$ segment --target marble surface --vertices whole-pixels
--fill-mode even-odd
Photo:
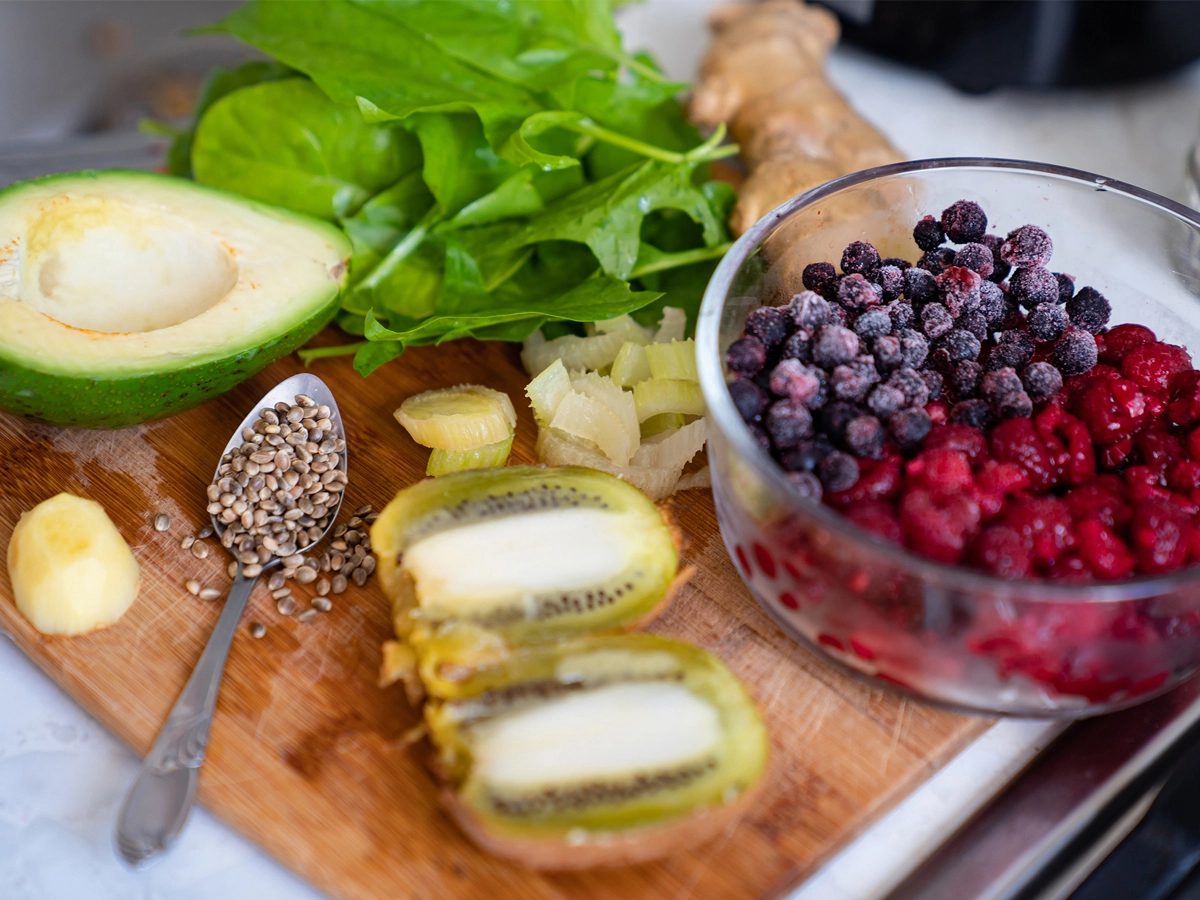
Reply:
[[[142,873],[129,873],[118,864],[111,849],[111,829],[122,794],[136,772],[136,759],[5,640],[0,639],[0,806],[0,896],[8,900],[246,900],[266,898],[316,899],[319,895],[202,811],[196,813],[176,850],[156,868]],[[1152,84],[1114,90],[1066,91],[1038,94],[1002,90],[984,97],[962,96],[929,77],[846,50],[836,52],[829,66],[832,79],[911,157],[971,155],[1004,156],[1058,163],[1131,182],[1178,199],[1183,199],[1183,161],[1200,125],[1200,66]],[[631,47],[651,47],[673,77],[691,78],[704,40],[703,12],[709,0],[651,0],[622,12],[621,21]],[[995,771],[1008,749],[988,745]],[[937,817],[938,810],[924,809],[920,815]],[[970,784],[971,773],[954,773]]]

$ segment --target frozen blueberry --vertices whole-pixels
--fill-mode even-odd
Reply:
[[[1034,266],[1016,269],[1010,280],[1010,292],[1023,308],[1029,310],[1041,303],[1053,303],[1058,301],[1059,295],[1058,280],[1045,268]]]
[[[931,272],[918,266],[914,266],[903,271],[904,287],[904,296],[911,304],[922,304],[937,298],[937,285],[935,277]]]
[[[829,297],[835,288],[838,277],[835,267],[830,262],[818,262],[807,265],[804,269],[802,275],[802,283],[807,290]]]
[[[919,372],[928,389],[928,401],[936,401],[942,396],[944,385],[944,380],[942,375],[936,371],[931,369],[926,369]]]
[[[821,326],[827,324],[830,318],[830,303],[816,291],[808,290],[794,296],[787,307],[796,328],[812,331]]]
[[[762,449],[769,453],[772,451],[771,439],[761,424],[755,423],[747,425],[752,436]]]
[[[797,359],[805,363],[812,362],[811,331],[801,329],[792,334],[783,344],[780,355],[781,359]]]
[[[1054,346],[1051,359],[1063,376],[1071,376],[1081,374],[1088,371],[1096,364],[1098,355],[1094,336],[1088,330],[1069,326]]]
[[[1038,305],[1028,314],[1027,321],[1029,332],[1039,341],[1053,341],[1058,339],[1069,324],[1070,320],[1067,310],[1062,306],[1056,303],[1043,303]]]
[[[925,252],[918,260],[916,265],[935,275],[940,274],[945,268],[954,264],[955,253],[953,249],[946,247],[941,247]]]
[[[979,241],[991,251],[993,260],[993,271],[988,277],[992,282],[999,283],[1003,281],[1011,271],[1011,267],[1001,259],[1000,252],[1004,240],[997,235],[987,234]]]
[[[1036,226],[1027,224],[1009,233],[1000,250],[1000,258],[1013,267],[1042,267],[1050,260],[1053,250],[1053,244],[1048,234]]]
[[[780,450],[796,447],[801,441],[811,436],[813,432],[813,422],[809,409],[802,404],[789,400],[780,400],[771,405],[767,411],[765,419],[765,426],[774,447]]]
[[[983,243],[968,243],[956,251],[955,258],[955,265],[972,270],[982,278],[988,278],[994,270],[994,263],[992,251]]]
[[[830,302],[829,313],[829,320],[828,324],[834,324],[843,326],[847,326],[850,317],[848,311],[836,302],[836,297]]]
[[[816,473],[826,491],[833,492],[847,490],[855,484],[859,477],[859,466],[857,460],[849,454],[835,450],[823,459],[817,467]]]
[[[947,376],[948,386],[951,399],[958,401],[972,398],[977,395],[983,371],[979,363],[973,360],[965,360],[956,364]]]
[[[781,465],[788,471],[811,471],[835,448],[826,436],[822,434],[816,434],[813,438],[801,442],[796,447],[781,454],[780,459]]]
[[[928,356],[929,346],[927,338],[919,332],[912,329],[904,329],[899,334],[904,365],[915,369],[920,368]]]
[[[1024,391],[1024,387],[1015,369],[1007,367],[984,373],[980,385],[980,391],[983,397],[995,407],[1002,398],[1011,393]]]
[[[768,353],[784,341],[792,331],[791,319],[783,309],[775,307],[764,306],[753,310],[747,317],[744,330],[747,335],[751,335],[758,338],[767,349]]]
[[[946,269],[936,280],[943,298],[943,302],[954,318],[978,308],[981,303],[980,286],[983,280],[978,274],[969,269],[957,264]]]
[[[770,399],[765,391],[752,381],[745,379],[737,379],[729,383],[728,389],[735,406],[743,420],[749,423],[758,422]]]
[[[903,396],[904,400],[902,405],[906,407],[923,407],[930,399],[930,390],[922,373],[908,367],[904,367],[893,372],[887,380],[887,385],[900,391]]]
[[[893,415],[906,406],[904,393],[897,388],[886,384],[874,386],[866,399],[866,405],[879,420],[886,421]]]
[[[951,408],[949,416],[951,422],[955,424],[964,424],[975,428],[982,429],[988,425],[992,417],[991,409],[986,401],[978,399],[969,399],[954,404]]]
[[[872,356],[861,356],[852,363],[836,366],[830,374],[828,382],[831,393],[838,399],[849,401],[860,401],[864,399],[871,386],[879,382],[879,376]]]
[[[728,349],[726,357],[727,367],[730,372],[751,377],[758,373],[765,364],[767,353],[764,343],[756,337],[751,336],[742,338],[733,342]]]
[[[901,339],[893,335],[886,335],[875,340],[873,346],[873,353],[877,370],[881,372],[885,372],[900,367],[904,361],[901,345]]]
[[[996,284],[989,281],[980,285],[980,303],[979,310],[986,318],[989,325],[993,328],[999,327],[1009,313],[1011,304],[1005,296],[1004,291]]]
[[[922,329],[927,337],[932,339],[939,337],[952,329],[954,325],[954,318],[946,307],[939,303],[928,303],[921,311],[921,317]]]
[[[1068,274],[1062,273],[1053,273],[1059,285],[1059,297],[1058,302],[1064,304],[1071,299],[1074,294],[1074,277]]]
[[[911,327],[915,318],[915,312],[912,304],[899,300],[888,303],[885,309],[890,317],[893,331],[897,332],[903,329]]]
[[[883,259],[881,262],[881,267],[894,266],[903,271],[912,266],[912,263],[904,259],[895,257],[889,257]]]
[[[961,244],[980,241],[985,236],[987,225],[987,218],[982,208],[975,202],[960,199],[942,212],[940,222],[942,229],[951,241]]]
[[[852,311],[859,311],[871,308],[879,305],[882,299],[882,291],[879,286],[867,280],[863,275],[855,273],[844,276],[839,283],[837,297],[838,302],[846,309]]]
[[[1018,331],[1007,331],[1002,333],[999,342],[989,350],[987,358],[987,367],[990,372],[1005,367],[1010,367],[1018,370],[1024,367],[1033,357],[1035,350],[1032,339],[1027,333]]]
[[[788,473],[787,477],[801,497],[818,503],[821,499],[823,490],[820,480],[813,474],[807,471],[794,471]]]
[[[854,404],[842,401],[834,401],[825,405],[818,413],[818,426],[820,431],[833,441],[839,442],[843,439],[846,426],[848,422],[862,414],[862,410]]]
[[[841,258],[841,269],[844,274],[858,274],[866,276],[873,276],[881,266],[881,259],[877,250],[869,243],[861,241],[854,241],[846,247]]]
[[[846,427],[844,440],[848,449],[860,458],[877,459],[881,457],[886,440],[886,432],[880,420],[873,415],[864,415],[851,420]]]
[[[879,269],[876,278],[876,282],[881,289],[883,302],[890,302],[896,300],[903,291],[904,283],[902,270],[898,267],[886,264]]]
[[[1033,401],[1024,390],[1018,390],[1007,394],[997,399],[992,405],[998,419],[1002,420],[1012,418],[1032,416]]]
[[[817,367],[806,365],[796,358],[783,360],[775,366],[770,375],[769,388],[774,396],[787,398],[795,402],[813,408],[820,405],[821,396],[826,380],[825,373]]]
[[[1054,395],[1063,387],[1063,381],[1061,373],[1051,364],[1047,362],[1032,362],[1022,372],[1020,377],[1026,393],[1034,400],[1042,400]]]
[[[963,329],[954,328],[936,341],[935,349],[945,351],[948,360],[955,363],[965,360],[975,360],[979,354],[981,347],[981,342],[974,334]]]
[[[862,341],[869,341],[888,334],[892,331],[893,326],[891,317],[885,309],[877,307],[861,314],[854,323],[854,331]]]
[[[906,449],[914,447],[924,439],[932,428],[932,423],[929,415],[924,408],[918,408],[903,409],[890,418],[887,423],[888,429],[894,441],[902,448]]]
[[[812,344],[813,362],[827,370],[852,361],[859,355],[860,344],[857,334],[841,325],[826,325],[816,331]]]
[[[915,242],[922,251],[930,251],[935,249],[945,240],[945,234],[939,222],[931,216],[925,216],[914,226],[913,237]]]
[[[1111,306],[1105,297],[1093,288],[1085,286],[1070,300],[1066,304],[1065,309],[1072,324],[1093,334],[1099,333],[1108,323],[1111,313]]]
[[[986,340],[991,332],[988,320],[985,314],[978,309],[964,314],[957,319],[956,326],[972,334],[980,341]]]

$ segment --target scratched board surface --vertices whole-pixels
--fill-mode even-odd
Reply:
[[[692,641],[721,657],[755,694],[772,734],[772,766],[761,802],[746,818],[710,844],[651,864],[586,873],[534,874],[475,849],[441,811],[427,743],[409,745],[403,736],[420,720],[399,686],[376,688],[382,641],[389,636],[388,606],[374,580],[337,597],[333,610],[304,625],[278,615],[264,584],[257,587],[232,650],[199,791],[200,803],[317,887],[334,898],[620,898],[643,897],[760,898],[796,881],[985,729],[989,723],[913,703],[846,677],[787,639],[753,600],[725,554],[708,492],[691,490],[668,501],[687,537],[683,563],[696,566],[696,575],[650,630]],[[132,547],[143,571],[140,597],[116,627],[74,640],[39,636],[15,610],[7,571],[0,571],[0,624],[40,667],[140,755],[145,753],[196,662],[220,608],[184,591],[187,578],[225,587],[227,558],[217,543],[203,561],[180,548],[179,540],[206,522],[204,490],[225,440],[261,394],[302,368],[294,357],[279,362],[227,395],[173,419],[114,432],[64,430],[29,424],[0,413],[0,458],[5,459],[5,490],[0,496],[0,546],[5,546],[20,512],[63,489],[101,502]],[[427,451],[413,444],[390,414],[408,394],[470,381],[509,392],[520,414],[511,462],[532,463],[535,428],[522,394],[525,381],[514,346],[462,341],[436,348],[414,348],[364,381],[345,358],[322,361],[314,368],[339,398],[349,441],[350,484],[342,518],[364,503],[380,509],[397,490],[422,478]],[[173,520],[169,532],[155,533],[151,519],[163,511]],[[244,624],[258,621],[269,626],[262,640],[251,639]]]

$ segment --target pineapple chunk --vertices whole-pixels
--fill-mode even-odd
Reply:
[[[115,624],[137,597],[140,578],[139,567],[130,549],[99,503],[61,492],[21,516],[8,545],[7,562],[17,607],[34,628],[44,634],[74,636]]]

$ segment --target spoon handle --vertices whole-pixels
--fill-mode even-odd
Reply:
[[[201,657],[169,715],[126,798],[118,816],[115,841],[119,854],[131,866],[142,867],[171,847],[181,832],[193,803],[199,768],[203,763],[220,683],[237,626],[258,577],[245,579],[239,574],[230,591],[221,614]]]

